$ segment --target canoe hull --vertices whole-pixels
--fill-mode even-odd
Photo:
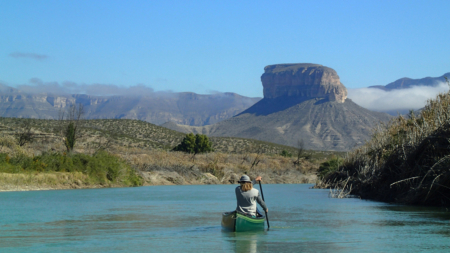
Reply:
[[[235,212],[227,212],[222,214],[222,226],[226,229],[232,231],[238,232],[251,231],[255,231],[264,230],[265,218],[264,216],[254,218],[238,212],[234,211]]]
[[[226,212],[222,214],[222,221],[221,223],[223,228],[224,228],[228,230],[233,231],[235,230],[236,212]]]

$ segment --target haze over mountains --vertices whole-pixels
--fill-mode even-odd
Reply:
[[[302,139],[306,148],[320,150],[348,150],[355,146],[363,144],[369,137],[372,128],[376,123],[389,121],[390,116],[384,113],[370,111],[357,105],[347,98],[347,90],[341,82],[335,70],[318,64],[279,64],[266,66],[261,79],[264,90],[264,98],[248,109],[233,118],[212,125],[201,127],[182,126],[172,123],[162,125],[178,131],[200,133],[212,136],[228,136],[249,138],[273,142],[286,145],[294,146]]]
[[[35,93],[25,92],[3,85],[0,89],[0,116],[5,117],[57,119],[60,110],[65,109],[72,104],[84,104],[85,118],[90,119],[137,119],[160,125],[168,121],[195,126],[199,126],[216,123],[222,120],[227,119],[241,112],[260,100],[260,98],[251,98],[232,93],[219,93],[208,95],[202,95],[189,92],[179,93],[144,93],[140,95],[134,94],[107,96],[96,96],[77,94],[73,95],[67,94],[58,95],[50,93]]]

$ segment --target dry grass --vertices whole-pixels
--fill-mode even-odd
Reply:
[[[139,171],[153,173],[157,173],[165,172],[176,173],[185,179],[186,183],[205,183],[204,181],[211,181],[208,183],[237,183],[238,178],[242,174],[246,173],[253,177],[259,175],[263,175],[265,183],[314,183],[316,179],[315,172],[318,166],[308,161],[304,160],[298,165],[294,165],[294,159],[276,155],[256,154],[255,153],[247,154],[211,153],[194,155],[181,152],[176,152],[160,150],[134,150],[134,152],[128,152],[116,150],[116,154],[120,156]],[[204,178],[204,174],[212,175],[213,177]],[[157,181],[152,183],[159,184]]]
[[[327,175],[318,185],[322,187],[344,189],[344,183],[348,187],[352,187],[351,193],[359,195],[363,198],[375,199],[383,201],[425,205],[444,206],[450,206],[450,99],[450,93],[438,94],[435,99],[429,100],[425,108],[416,116],[412,111],[408,117],[399,116],[386,125],[379,125],[374,131],[371,140],[348,155],[344,164],[336,171]]]
[[[84,153],[92,153],[99,149],[104,149],[113,146],[118,146],[130,148],[137,148],[146,150],[151,149],[158,149],[169,150],[178,145],[185,136],[185,134],[162,127],[146,122],[137,120],[115,119],[104,119],[100,120],[84,120],[80,132],[80,136],[74,148]],[[24,131],[24,126],[27,124],[31,125],[33,131],[36,135],[36,141],[24,147],[32,154],[53,149],[57,151],[64,151],[65,149],[62,139],[61,129],[64,121],[37,119],[0,118],[0,136],[10,136],[11,139],[16,134]],[[294,147],[276,144],[268,142],[249,139],[230,137],[211,137],[213,149],[217,152],[238,154],[247,153],[279,154],[285,150],[295,155],[296,151]],[[304,155],[311,156],[313,160],[321,160],[339,152],[306,150]]]
[[[316,179],[315,173],[320,162],[336,153],[325,151],[306,151],[305,155],[312,157],[308,160],[302,158],[298,164],[294,163],[297,157],[288,158],[278,155],[283,150],[287,150],[295,156],[296,148],[266,142],[239,138],[211,138],[215,152],[204,154],[193,155],[180,152],[172,152],[171,149],[180,142],[185,135],[181,133],[138,120],[88,120],[84,122],[80,137],[75,144],[74,153],[93,154],[101,150],[105,150],[109,153],[122,158],[146,180],[146,184],[205,184],[236,183],[241,174],[246,173],[253,177],[261,174],[265,183],[315,183]],[[29,157],[37,156],[49,151],[62,153],[66,151],[60,130],[62,121],[30,119],[0,118],[0,153],[7,153],[11,157],[19,155],[25,155]],[[21,147],[17,145],[16,135],[22,131],[25,122],[29,122],[36,137],[36,140]],[[63,178],[58,177],[55,185],[62,188],[79,186],[70,180],[66,183]],[[40,185],[51,188],[52,182],[37,181],[31,185]],[[20,185],[20,182],[9,184],[5,180],[5,185]],[[89,183],[80,179],[84,188]],[[22,185],[27,185],[23,178]]]
[[[89,183],[89,177],[79,172],[70,173],[64,172],[38,173],[33,173],[29,172],[27,173],[0,173],[0,191],[9,191],[32,190],[64,189],[83,188],[87,187],[94,188],[95,186]]]

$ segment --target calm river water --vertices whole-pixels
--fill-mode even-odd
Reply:
[[[312,185],[263,185],[264,194],[269,210],[270,230],[256,233],[236,233],[223,231],[220,225],[221,213],[235,209],[234,185],[204,185],[200,186],[157,186],[130,188],[40,191],[30,192],[0,192],[0,252],[426,252],[448,252],[450,248],[450,213],[444,209],[408,207],[355,199],[329,199],[327,190],[307,189]]]

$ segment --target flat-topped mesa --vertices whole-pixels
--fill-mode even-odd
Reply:
[[[290,96],[310,98],[327,98],[331,101],[335,101],[343,103],[347,97],[347,91],[345,87],[341,82],[335,70],[318,64],[313,64],[304,63],[300,64],[283,64],[269,65],[264,68],[265,72],[261,77],[262,84],[264,89],[264,98],[275,98],[283,96]]]

